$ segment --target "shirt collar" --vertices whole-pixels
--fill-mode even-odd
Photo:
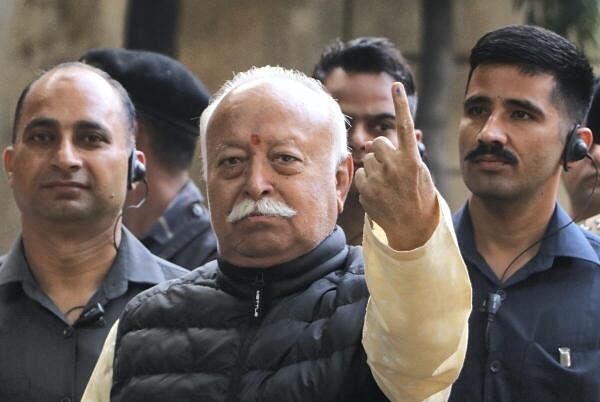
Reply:
[[[167,279],[158,263],[157,258],[148,251],[127,229],[123,228],[118,252],[108,273],[101,286],[107,299],[113,299],[121,296],[128,290],[128,282],[154,285]],[[0,268],[0,285],[15,282],[28,283],[37,285],[25,259],[21,235],[20,234]]]
[[[596,264],[600,264],[597,254],[584,233],[571,219],[557,202],[554,211],[545,232],[546,239],[542,240],[539,252],[530,263],[534,264],[532,271],[538,271],[549,268],[556,257],[568,257],[588,261]],[[467,202],[453,217],[456,232],[461,252],[465,259],[478,265],[483,260],[475,247],[472,224]]]
[[[271,296],[279,296],[292,293],[304,288],[333,270],[339,269],[348,256],[349,248],[346,243],[346,238],[342,229],[337,225],[333,232],[308,253],[289,261],[266,268],[251,268],[238,266],[228,262],[221,258],[217,258],[219,270],[217,281],[224,290],[233,295],[247,297],[255,297],[257,278],[269,288]]]
[[[34,284],[35,281],[28,267],[27,261],[25,259],[21,235],[19,235],[10,250],[0,267],[0,285],[15,282],[21,282]]]
[[[191,180],[188,180],[168,206],[163,214],[151,228],[148,233],[144,236],[144,240],[151,239],[160,244],[166,243],[173,237],[175,232],[180,224],[182,212],[187,206],[198,203],[199,204],[203,202],[203,198],[199,190]]]
[[[157,261],[157,257],[153,255],[137,240],[133,234],[123,227],[121,240],[118,253],[108,274],[103,283],[103,288],[108,299],[118,297],[125,293],[129,282],[148,284],[152,285],[157,284],[167,279]]]

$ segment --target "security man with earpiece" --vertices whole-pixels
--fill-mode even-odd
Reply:
[[[135,110],[124,88],[101,70],[79,63],[64,63],[46,72],[24,89],[17,103],[11,143],[4,151],[3,160],[6,173],[21,215],[21,232],[0,268],[0,344],[3,348],[0,363],[0,400],[13,402],[60,401],[79,401],[109,329],[132,297],[155,284],[184,275],[187,271],[153,255],[121,224],[121,214],[128,189],[135,190],[144,176],[144,154],[135,150]]]
[[[568,195],[571,206],[571,216],[585,229],[600,235],[600,177],[599,173],[600,159],[600,77],[596,77],[595,81],[595,90],[592,103],[586,119],[586,124],[592,131],[594,140],[589,150],[588,157],[577,163],[572,164],[568,172],[563,173],[563,182]]]
[[[472,50],[459,133],[459,146],[462,176],[471,193],[467,203],[453,218],[461,253],[467,266],[473,290],[473,307],[469,322],[469,338],[466,358],[461,374],[452,387],[450,402],[475,401],[490,402],[543,401],[588,402],[600,399],[600,238],[579,228],[556,201],[562,170],[571,169],[584,158],[592,142],[592,131],[582,125],[592,94],[593,74],[589,62],[573,44],[557,34],[535,26],[508,26],[482,36]]]
[[[211,227],[209,215],[202,195],[190,177],[189,173],[199,133],[198,126],[199,117],[209,102],[210,93],[198,78],[180,63],[164,55],[146,51],[107,48],[91,49],[83,55],[82,61],[105,71],[127,90],[136,108],[137,114],[136,145],[145,154],[148,170],[146,176],[146,186],[140,186],[129,194],[126,204],[140,208],[125,208],[122,221],[152,253],[183,267],[193,269],[215,258],[217,250],[215,237]]]

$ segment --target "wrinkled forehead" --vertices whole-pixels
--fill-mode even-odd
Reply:
[[[296,82],[279,79],[258,80],[242,84],[229,92],[218,104],[212,114],[207,129],[207,138],[220,134],[210,128],[240,124],[249,125],[256,131],[260,131],[261,126],[269,126],[279,124],[283,126],[293,124],[307,129],[311,128],[320,129],[331,127],[334,114],[325,94],[318,93],[314,90]]]

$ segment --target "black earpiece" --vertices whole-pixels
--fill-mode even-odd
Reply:
[[[417,147],[421,158],[423,159],[425,157],[426,149],[426,145],[421,142],[417,142]]]
[[[128,173],[127,188],[132,190],[132,184],[139,181],[143,180],[145,176],[146,170],[145,165],[137,159],[136,151],[134,148],[128,158]]]
[[[577,130],[581,127],[577,123],[567,136],[562,159],[564,172],[568,171],[568,166],[566,165],[570,162],[578,161],[584,158],[587,154],[588,148],[584,140],[577,134]]]

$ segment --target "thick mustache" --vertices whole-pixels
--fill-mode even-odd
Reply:
[[[495,156],[504,160],[508,164],[512,165],[517,164],[518,161],[516,156],[511,152],[505,149],[501,145],[493,144],[489,144],[481,143],[478,147],[471,151],[465,156],[464,161],[472,161],[481,156],[490,155]]]
[[[249,199],[245,199],[235,205],[227,218],[227,222],[234,223],[245,218],[250,215],[255,214],[270,216],[278,216],[286,218],[296,215],[297,211],[286,204],[286,203],[266,197],[257,201]]]

